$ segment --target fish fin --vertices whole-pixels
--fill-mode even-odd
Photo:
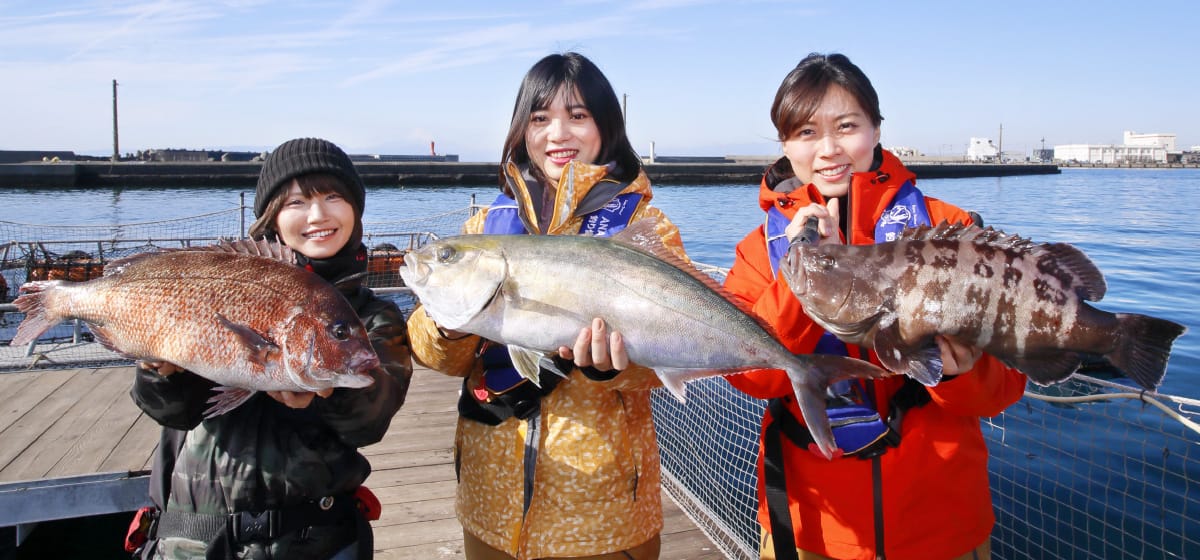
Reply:
[[[1167,363],[1173,342],[1187,330],[1184,326],[1170,321],[1142,315],[1117,313],[1116,317],[1120,325],[1120,335],[1115,349],[1105,356],[1113,365],[1144,388],[1154,390],[1160,385],[1166,370]]]
[[[1042,244],[1038,250],[1046,253],[1050,260],[1048,261],[1065,268],[1080,281],[1080,285],[1074,286],[1075,292],[1080,298],[1089,301],[1099,301],[1106,294],[1106,282],[1101,272],[1096,266],[1083,252],[1071,245],[1063,243]],[[1042,263],[1039,259],[1039,269]]]
[[[514,367],[522,377],[528,379],[537,386],[541,388],[540,377],[540,364],[543,354],[539,352],[522,347],[513,345],[507,346]]]
[[[844,378],[860,378],[871,379],[888,377],[891,373],[868,362],[847,357],[831,355],[808,355],[795,357],[800,363],[785,370],[792,385],[793,391],[805,422],[808,427],[818,451],[828,459],[833,459],[838,448],[834,439],[826,412],[826,390],[831,383]]]
[[[926,386],[934,386],[941,380],[943,368],[940,349],[934,341],[933,337],[929,337],[915,345],[905,344],[901,336],[898,321],[891,321],[887,326],[879,329],[874,336],[874,350],[879,360],[887,370],[906,375]]]
[[[212,406],[205,410],[204,415],[205,420],[225,413],[236,408],[254,396],[258,392],[242,388],[223,386],[218,386],[213,389],[218,393],[210,398],[206,401]]]
[[[573,368],[563,371],[552,357],[548,355],[542,355],[539,359],[539,364],[540,368],[565,379],[573,369]]]
[[[270,360],[271,353],[279,351],[279,347],[247,326],[233,323],[217,312],[215,317],[219,323],[234,333],[242,343],[251,362],[260,365],[266,365]]]
[[[661,236],[657,232],[657,222],[650,218],[644,218],[634,222],[611,237],[612,240],[652,256],[684,272],[735,306],[751,318],[774,338],[779,338],[773,326],[760,318],[744,300],[735,296],[714,278],[691,263],[681,258],[663,243]]]
[[[1051,351],[1032,355],[1026,355],[1001,360],[1006,364],[1018,370],[1038,385],[1045,386],[1060,382],[1071,376],[1078,369],[1082,362],[1082,356],[1078,353],[1066,351]]]
[[[62,321],[64,317],[50,311],[45,305],[45,297],[49,291],[53,291],[60,281],[36,281],[23,284],[19,290],[23,293],[12,303],[25,315],[10,343],[10,346],[21,346],[34,341],[41,335]]]
[[[265,239],[239,239],[235,240],[225,240],[210,246],[191,248],[187,250],[202,250],[234,253],[258,256],[268,258],[289,264],[296,264],[296,257],[293,250],[279,241],[269,241]]]
[[[655,368],[655,373],[669,393],[680,403],[686,403],[686,383],[691,380],[701,377],[694,374],[696,370],[691,370],[667,368]]]
[[[100,343],[102,347],[132,359],[143,359],[146,357],[131,356],[119,348],[113,343],[114,337],[107,326],[89,323],[88,326],[89,330],[93,335],[96,342]]]

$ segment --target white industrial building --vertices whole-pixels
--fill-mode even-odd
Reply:
[[[1123,145],[1101,144],[1074,144],[1054,146],[1054,159],[1058,161],[1109,164],[1168,162],[1168,152],[1174,152],[1176,135],[1159,133],[1149,134],[1141,134],[1125,130]]]
[[[989,162],[996,161],[999,155],[999,148],[993,144],[991,140],[986,138],[972,137],[967,149],[967,160],[974,162]]]

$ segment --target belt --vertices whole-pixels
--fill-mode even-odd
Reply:
[[[354,520],[357,510],[354,496],[348,494],[328,497],[294,506],[257,512],[246,511],[227,514],[207,514],[167,510],[160,513],[154,531],[153,538],[182,538],[210,542],[226,531],[232,542],[243,543],[254,541],[272,540],[307,527],[333,525]]]

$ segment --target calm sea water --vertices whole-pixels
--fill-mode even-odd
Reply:
[[[1189,326],[1189,332],[1176,342],[1163,391],[1200,399],[1200,320],[1196,312],[1200,286],[1200,170],[1066,169],[1059,175],[990,178],[919,180],[923,192],[981,213],[987,225],[1040,242],[1066,242],[1076,245],[1092,258],[1106,276],[1109,292],[1096,306],[1109,311],[1138,312],[1170,319]],[[244,193],[247,204],[253,200],[253,190],[215,186],[208,188],[158,188],[47,190],[1,190],[5,220],[33,224],[124,224],[190,216],[235,207]],[[727,267],[732,264],[734,243],[763,220],[757,204],[757,185],[663,185],[656,188],[654,201],[681,229],[686,249],[694,260]],[[470,187],[374,187],[370,190],[364,221],[387,222],[426,216],[465,206],[473,193],[479,203],[489,203],[497,193],[494,186]]]

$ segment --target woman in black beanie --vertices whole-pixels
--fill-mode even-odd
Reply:
[[[375,384],[363,389],[330,389],[317,394],[276,391],[260,394],[226,414],[202,419],[214,383],[168,363],[140,363],[132,393],[135,403],[164,426],[151,477],[151,497],[160,512],[142,552],[143,558],[260,558],[337,559],[370,558],[373,545],[368,517],[378,514],[378,502],[362,485],[371,468],[357,448],[379,441],[405,398],[412,371],[405,320],[397,305],[377,297],[359,281],[366,269],[366,253],[361,243],[365,189],[351,161],[339,147],[322,139],[300,138],[281,144],[264,162],[257,187],[251,236],[279,241],[294,250],[300,265],[338,286],[361,318],[382,365],[371,373]]]

